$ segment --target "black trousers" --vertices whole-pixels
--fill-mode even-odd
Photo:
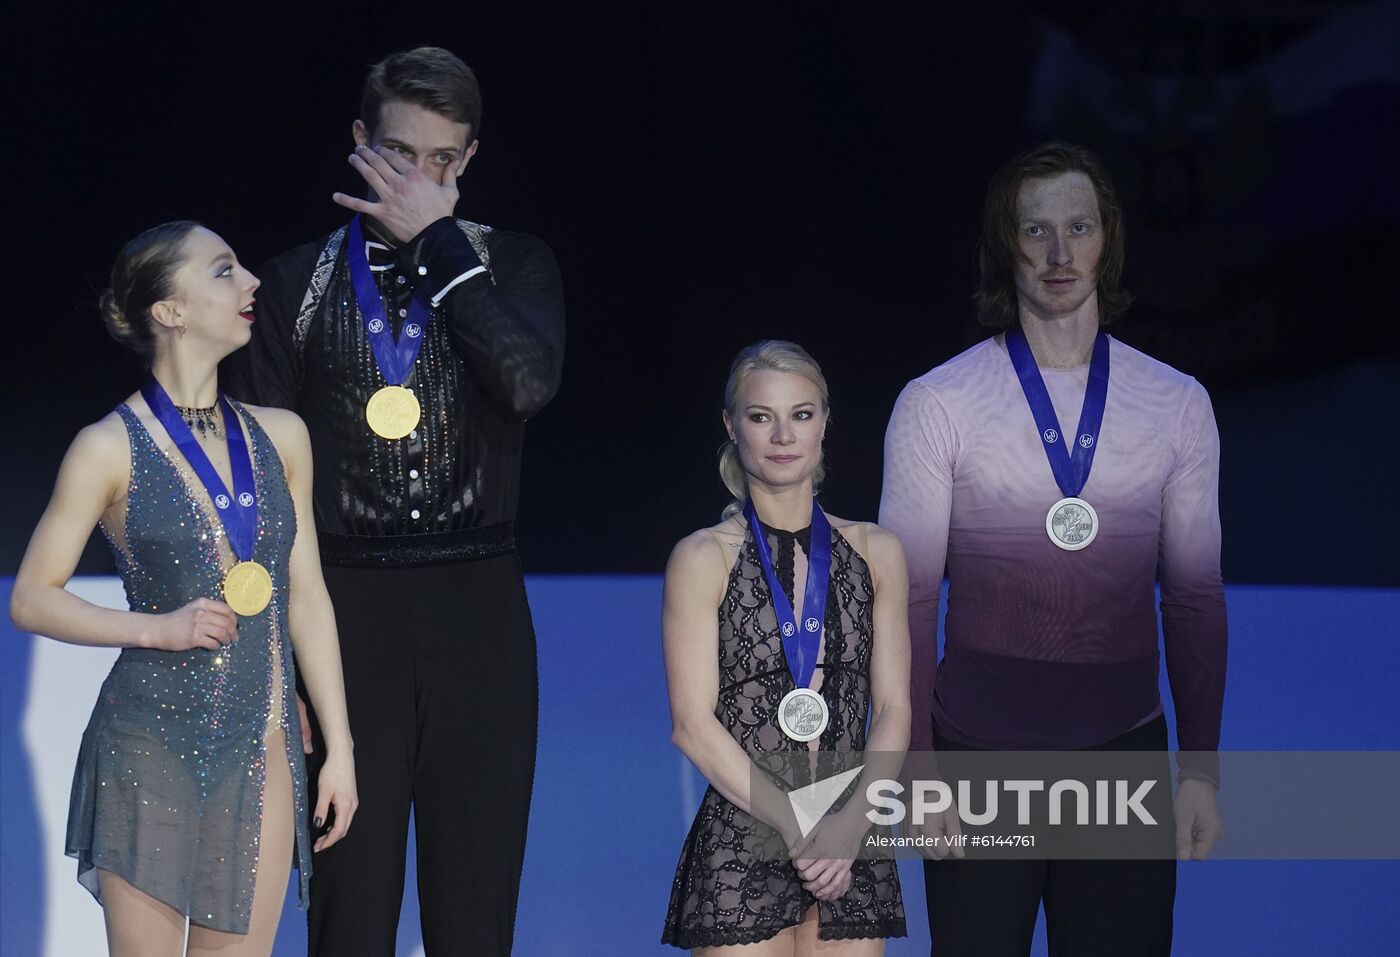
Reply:
[[[421,929],[427,955],[505,955],[511,950],[533,777],[538,720],[538,677],[535,638],[518,557],[511,554],[477,561],[413,568],[324,568],[339,632],[360,804],[347,837],[314,857],[308,932],[310,957],[393,957],[403,890],[410,806],[414,813]],[[314,812],[315,781],[324,747],[313,715],[314,754],[308,762]]]
[[[950,857],[940,861],[925,860],[925,889],[934,957],[1025,957],[1029,955],[1038,911],[1044,903],[1048,948],[1051,957],[1165,957],[1170,954],[1176,883],[1176,860],[957,860]],[[1165,718],[1160,717],[1099,747],[1104,750],[1162,751],[1165,779],[1170,781]],[[935,750],[974,750],[967,747],[934,735]]]

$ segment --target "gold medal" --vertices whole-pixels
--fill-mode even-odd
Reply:
[[[366,418],[369,426],[374,433],[386,439],[399,439],[407,435],[417,427],[421,417],[421,407],[415,396],[406,388],[391,385],[381,388],[371,397],[366,406]]]
[[[225,601],[236,614],[246,617],[255,616],[265,609],[270,601],[273,589],[271,577],[265,567],[254,561],[242,561],[235,565],[224,578],[223,587]]]

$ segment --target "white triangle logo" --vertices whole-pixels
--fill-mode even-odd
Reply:
[[[862,765],[837,775],[816,782],[810,785],[790,791],[787,796],[793,808],[802,836],[806,837],[850,784],[859,774],[864,766]]]

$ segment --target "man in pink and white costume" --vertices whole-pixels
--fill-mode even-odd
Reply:
[[[1218,494],[1219,439],[1209,399],[1199,382],[1100,332],[1129,305],[1120,283],[1123,261],[1123,217],[1100,160],[1082,147],[1053,142],[1026,151],[1000,168],[988,190],[979,254],[978,319],[998,333],[909,383],[896,403],[887,432],[880,524],[899,535],[909,560],[914,750],[1163,750],[1168,746],[1160,692],[1155,583],[1160,580],[1163,641],[1181,751],[1175,807],[1178,858],[1203,859],[1224,831],[1215,797],[1228,630],[1220,572]],[[1170,953],[1176,861],[968,861],[958,855],[926,862],[926,889],[935,955],[1026,955],[1043,901],[1051,954],[1164,955]],[[950,582],[944,656],[936,659],[940,590],[946,569]],[[1094,375],[1100,376],[1101,425],[1091,421]],[[925,827],[939,833],[957,827],[952,810]],[[1066,450],[1080,460],[1077,484]]]

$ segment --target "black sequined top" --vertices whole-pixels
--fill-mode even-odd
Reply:
[[[272,259],[260,270],[253,341],[225,364],[223,385],[235,398],[295,410],[308,425],[315,462],[313,506],[324,559],[331,564],[412,564],[497,553],[508,542],[517,507],[520,458],[525,421],[546,405],[559,386],[564,348],[564,307],[558,268],[548,247],[535,237],[443,218],[400,247],[392,248],[366,226],[367,254],[397,338],[414,292],[433,309],[412,374],[403,384],[414,392],[423,410],[419,428],[401,440],[386,440],[371,432],[365,420],[365,403],[384,382],[365,332],[346,263],[344,229]]]

